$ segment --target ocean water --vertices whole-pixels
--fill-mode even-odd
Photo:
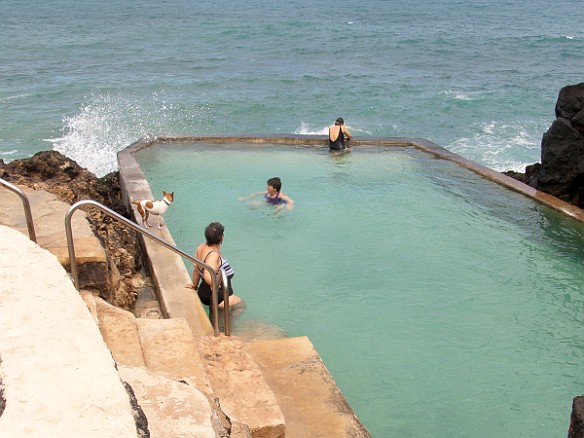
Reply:
[[[583,81],[584,12],[576,0],[461,1],[457,0],[358,0],[276,2],[265,0],[198,1],[190,0],[47,0],[39,1],[3,0],[0,17],[0,158],[6,161],[29,156],[40,150],[58,149],[101,177],[116,168],[115,153],[142,136],[167,133],[178,134],[204,133],[309,134],[324,133],[331,122],[341,114],[356,137],[381,136],[423,137],[469,159],[499,170],[523,170],[525,165],[539,161],[540,139],[554,119],[554,106],[560,88]]]

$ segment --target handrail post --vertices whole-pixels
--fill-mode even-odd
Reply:
[[[16,193],[20,197],[23,204],[29,237],[29,239],[36,243],[37,241],[32,215],[30,205],[28,198],[24,192],[18,187],[1,178],[0,179],[0,184],[4,185],[8,189]]]
[[[211,288],[212,292],[211,299],[211,312],[212,320],[215,336],[219,335],[218,310],[218,284],[216,272],[212,271],[211,273],[212,283]]]
[[[225,336],[230,336],[230,321],[229,316],[230,318],[229,288],[229,284],[227,275],[224,269],[220,269],[220,273],[223,285],[223,292],[224,292],[223,296],[224,310],[225,332]]]
[[[78,207],[76,203],[71,207],[70,207],[65,216],[65,228],[66,238],[68,250],[69,262],[71,274],[75,288],[79,291],[80,288],[79,283],[78,274],[78,270],[75,253],[74,243],[71,222],[71,217]]]
[[[72,205],[69,209],[65,216],[65,226],[71,273],[74,285],[79,291],[79,283],[77,262],[75,256],[75,251],[71,223],[71,218],[74,212],[82,206],[90,206],[96,208],[111,217],[116,219],[135,231],[153,240],[204,269],[210,271],[212,283],[211,285],[212,293],[212,307],[214,335],[219,337],[218,314],[218,273],[211,266],[200,260],[193,257],[149,231],[140,227],[135,223],[95,201],[91,200],[82,200]]]

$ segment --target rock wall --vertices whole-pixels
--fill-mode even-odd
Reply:
[[[565,87],[560,91],[555,110],[556,119],[548,130],[543,136],[541,147],[541,166],[538,177],[536,188],[546,192],[577,206],[584,207],[584,83]]]
[[[0,177],[11,183],[32,188],[36,190],[45,190],[58,196],[64,202],[72,204],[81,200],[91,199],[100,203],[129,219],[131,218],[122,202],[118,172],[113,172],[101,178],[97,178],[94,174],[83,168],[74,161],[55,151],[42,151],[29,158],[13,161],[7,164],[0,160]],[[105,290],[100,290],[100,296],[113,305],[129,310],[136,300],[138,289],[143,282],[141,278],[142,259],[139,241],[134,231],[122,226],[118,222],[94,208],[90,208],[85,210],[92,227],[104,247],[108,260],[108,280]]]
[[[533,187],[579,207],[584,209],[584,82],[576,85],[567,86],[561,89],[555,108],[556,119],[542,138],[541,147],[541,162],[527,167],[524,174],[513,172],[504,172],[507,174]]]

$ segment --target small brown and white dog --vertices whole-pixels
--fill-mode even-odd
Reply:
[[[142,222],[145,228],[150,228],[151,226],[148,221],[150,215],[158,216],[158,229],[161,229],[162,225],[164,224],[162,216],[167,210],[174,198],[174,192],[168,193],[163,191],[163,199],[154,201],[150,200],[132,201],[132,204],[136,205],[138,212],[142,218]]]

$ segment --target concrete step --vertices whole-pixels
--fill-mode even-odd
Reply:
[[[101,332],[119,367],[125,369],[123,377],[134,389],[140,404],[148,407],[143,409],[151,424],[163,424],[168,436],[182,436],[173,425],[165,407],[184,396],[186,406],[198,406],[196,415],[183,410],[181,414],[189,418],[201,415],[205,419],[214,418],[215,429],[230,430],[232,437],[286,437],[291,438],[318,437],[371,437],[356,417],[308,338],[285,338],[252,342],[245,342],[239,337],[202,337],[196,340],[186,319],[176,318],[163,320],[135,318],[133,314],[110,305],[90,293]],[[192,391],[197,391],[207,401],[201,406]],[[172,396],[167,402],[163,402],[165,396]],[[173,388],[182,395],[172,392]]]
[[[166,376],[178,381],[186,381],[208,397],[213,399],[213,392],[195,340],[189,326],[185,320],[180,318],[170,319],[141,319],[136,319],[140,342],[147,369],[151,372]]]
[[[38,245],[55,255],[61,265],[70,271],[70,265],[65,231],[64,218],[71,205],[61,201],[54,195],[44,190],[32,190],[23,186],[18,186],[26,195],[29,201]],[[79,270],[79,283],[81,288],[90,287],[97,289],[102,288],[106,280],[106,254],[98,239],[94,234],[83,211],[76,211],[71,218],[71,226],[75,244],[75,254]],[[3,205],[0,211],[0,224],[16,229],[28,237],[28,232],[22,200],[14,193],[0,185],[0,194]]]
[[[190,385],[155,372],[151,372],[143,368],[135,368],[123,366],[117,366],[121,378],[131,386],[138,402],[148,421],[148,429],[151,438],[211,438],[216,436],[212,422],[212,413],[206,396]]]
[[[131,386],[138,402],[146,417],[151,438],[214,437],[215,433],[212,425],[213,411],[208,400],[212,397],[211,389],[201,362],[196,360],[199,355],[189,327],[184,319],[166,320],[136,319],[132,313],[113,306],[91,293],[83,292],[82,296],[91,312],[95,313],[100,332],[116,363],[121,378]]]
[[[247,347],[261,370],[265,379],[275,395],[286,421],[286,437],[291,438],[368,437],[372,437],[355,415],[310,341],[307,337],[298,337],[252,342]]]
[[[113,306],[98,297],[94,297],[96,311],[99,328],[103,338],[111,352],[117,364],[130,367],[140,367],[145,369],[146,365],[136,323],[136,319],[131,312]]]
[[[287,436],[284,417],[274,394],[264,379],[263,374],[241,339],[234,337],[218,336],[220,337],[207,337],[199,339],[199,347],[202,357],[215,397],[220,401],[222,410],[233,422],[246,425],[250,430],[252,437],[265,438],[281,438]]]

